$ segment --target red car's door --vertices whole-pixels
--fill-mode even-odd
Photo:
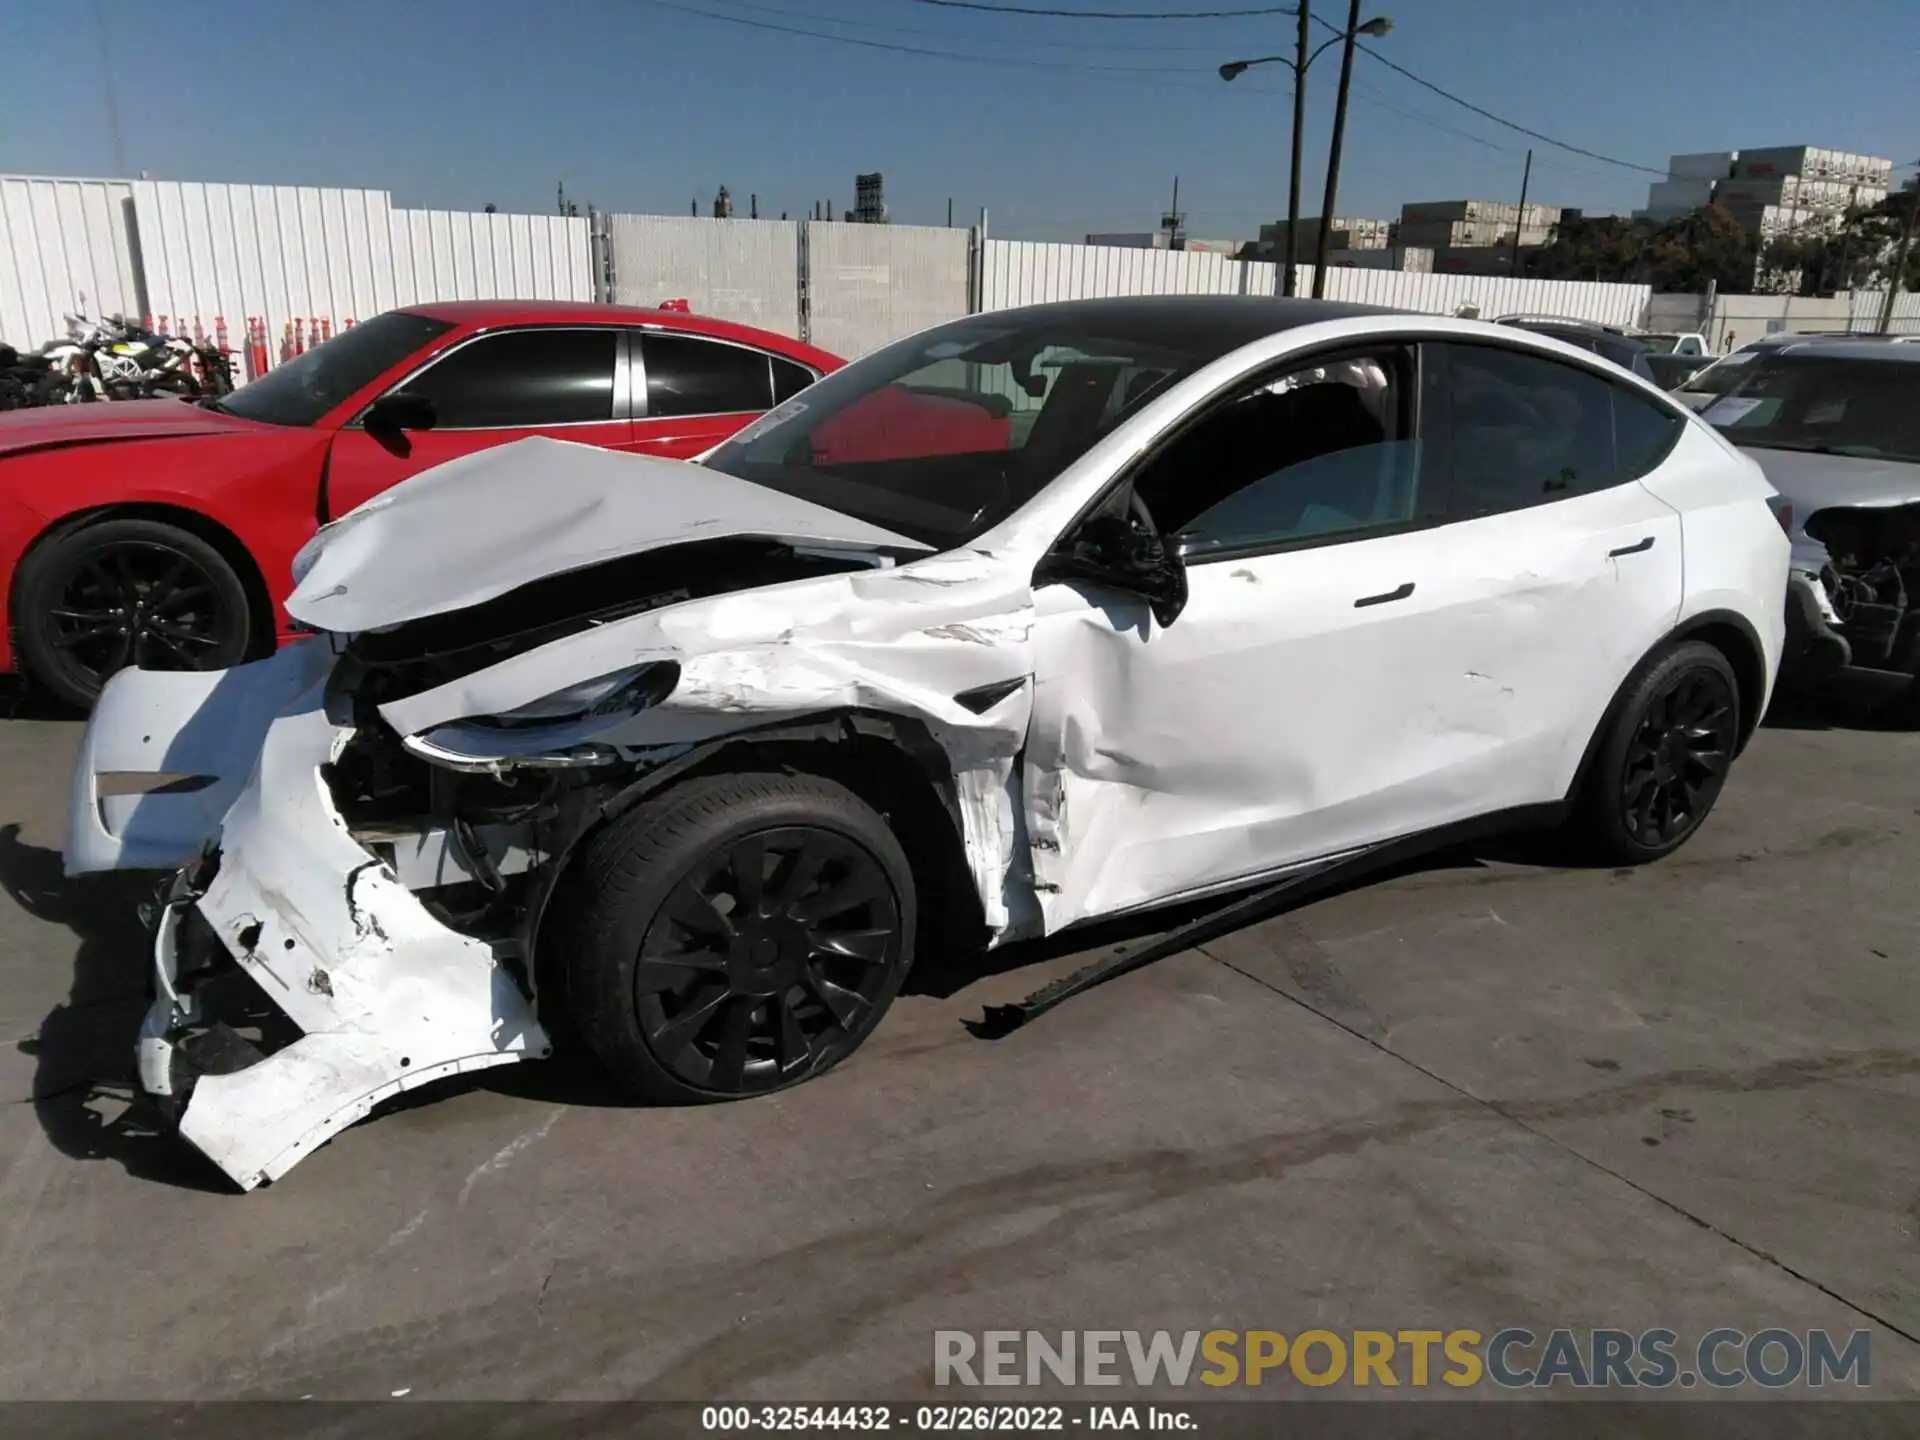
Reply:
[[[681,333],[649,330],[639,333],[633,351],[634,449],[642,453],[689,460],[723,441],[772,406],[786,400],[818,378],[814,371],[792,360],[747,345]]]
[[[329,456],[325,498],[325,515],[334,519],[416,472],[480,449],[536,435],[617,449],[631,448],[634,435],[626,386],[625,332],[618,328],[546,326],[485,333],[453,346],[386,393],[427,399],[433,407],[435,425],[402,433],[370,433],[357,418],[338,431]]]

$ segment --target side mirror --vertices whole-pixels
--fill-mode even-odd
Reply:
[[[382,397],[369,408],[362,423],[368,431],[395,434],[409,430],[421,431],[433,429],[437,422],[437,414],[432,401],[424,395],[396,392]]]
[[[1041,565],[1036,580],[1087,580],[1135,594],[1146,600],[1156,620],[1163,626],[1172,624],[1188,601],[1187,577],[1179,555],[1159,536],[1126,517],[1100,513],[1083,521]]]

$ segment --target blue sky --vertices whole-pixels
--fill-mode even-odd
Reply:
[[[1288,18],[1093,23],[992,15],[904,0],[663,0],[228,0],[98,0],[117,77],[126,166],[162,178],[384,187],[398,205],[547,210],[563,176],[570,196],[608,210],[685,211],[726,183],[743,213],[753,191],[765,216],[804,213],[816,197],[850,207],[855,172],[880,169],[896,222],[943,223],[950,196],[959,221],[988,206],[996,235],[1077,239],[1086,231],[1151,228],[1177,175],[1194,235],[1239,237],[1284,211],[1290,108],[1284,67],[1269,67],[1223,85],[1213,71],[1221,61],[1290,47]],[[1899,0],[1382,0],[1396,27],[1377,47],[1417,73],[1497,113],[1590,150],[1658,168],[1671,152],[1800,142],[1920,159],[1920,2]],[[1527,141],[1361,57],[1346,145],[1339,212],[1392,217],[1403,201],[1474,196],[1516,199]],[[116,174],[93,5],[11,2],[0,60],[0,171],[95,176]],[[1644,202],[1646,176],[1537,145],[1531,199],[1621,212]],[[1337,48],[1312,69],[1303,213],[1317,214],[1338,64]],[[1263,0],[1006,0],[1065,9],[1240,9]],[[987,57],[965,61],[834,42],[754,26],[782,26],[890,45]],[[1319,0],[1315,13],[1344,20],[1338,0]]]

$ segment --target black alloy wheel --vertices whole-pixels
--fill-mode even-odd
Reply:
[[[1658,859],[1677,849],[1697,831],[1719,797],[1742,734],[1741,697],[1731,665],[1720,649],[1704,641],[1687,640],[1665,646],[1645,661],[1623,687],[1600,738],[1575,818],[1575,837],[1593,860],[1616,864],[1636,864]]]
[[[764,1089],[828,1065],[850,1049],[883,997],[900,949],[899,905],[877,859],[854,841],[830,830],[790,825],[747,835],[704,861],[677,883],[641,941],[633,997],[641,1031],[658,1062],[687,1084],[725,1095]]]
[[[38,546],[24,566],[18,614],[22,656],[35,679],[68,703],[88,705],[113,673],[130,666],[154,670],[209,670],[229,667],[245,659],[250,633],[250,613],[244,586],[227,561],[202,538],[170,525],[146,520],[110,520],[80,528]]]
[[[559,942],[550,949],[558,972],[549,982],[565,993],[565,1016],[610,1072],[649,1100],[698,1104],[768,1092],[821,1074],[861,1045],[890,1006],[911,963],[916,912],[913,870],[888,822],[844,785],[803,774],[723,773],[685,781],[641,802],[590,841],[570,875]]]
[[[1678,672],[1651,698],[1627,746],[1621,798],[1623,820],[1630,834],[1646,845],[1663,847],[1677,842],[1699,823],[1711,806],[1727,774],[1736,740],[1737,697],[1723,674],[1706,666]]]

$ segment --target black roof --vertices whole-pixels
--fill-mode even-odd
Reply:
[[[980,313],[964,321],[986,328],[1009,324],[1064,329],[1217,357],[1269,335],[1317,322],[1382,315],[1412,315],[1392,308],[1323,300],[1229,295],[1160,295],[1116,297],[1056,302]]]

